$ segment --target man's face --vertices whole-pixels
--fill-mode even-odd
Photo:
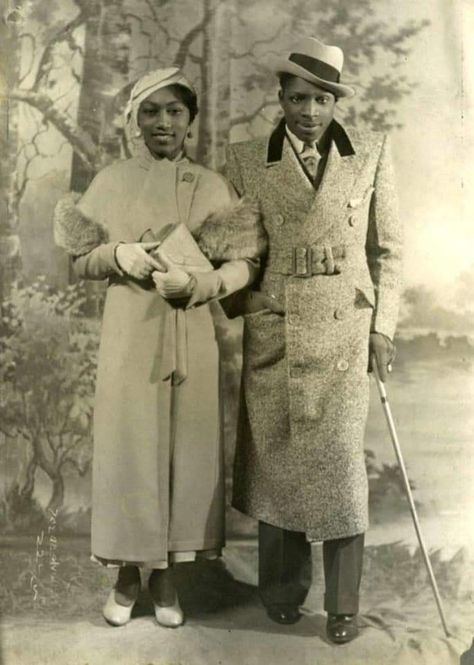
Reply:
[[[336,101],[335,95],[312,83],[298,77],[294,76],[285,82],[284,89],[279,91],[279,101],[284,113],[287,126],[303,143],[312,143],[318,141],[333,119]]]

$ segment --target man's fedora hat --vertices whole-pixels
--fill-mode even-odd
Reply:
[[[285,72],[301,78],[317,85],[331,92],[338,97],[351,97],[356,93],[352,87],[339,83],[344,59],[343,51],[338,47],[324,44],[315,38],[305,37],[292,49],[287,58],[280,58],[275,64],[274,69],[278,75]]]

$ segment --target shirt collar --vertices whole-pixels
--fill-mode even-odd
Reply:
[[[286,130],[286,134],[289,140],[293,146],[297,154],[301,154],[304,150],[306,146],[305,146],[304,142],[299,139],[288,127],[287,124],[285,128]]]
[[[313,144],[313,146],[321,156],[328,150],[331,138],[331,132],[329,126],[325,133],[321,137],[318,142]],[[292,144],[297,154],[303,153],[307,147],[305,143],[298,138],[298,137],[285,125],[286,134],[288,138]]]

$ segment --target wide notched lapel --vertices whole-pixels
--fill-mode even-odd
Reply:
[[[270,138],[267,151],[267,156],[265,175],[265,187],[266,197],[279,202],[282,198],[286,200],[290,191],[292,201],[297,202],[298,208],[309,209],[314,199],[315,190],[304,171],[294,151],[286,137],[284,124],[280,123]]]
[[[312,234],[314,242],[326,235],[330,227],[336,224],[346,213],[347,202],[360,174],[363,170],[368,157],[364,150],[355,150],[351,141],[343,128],[334,121],[333,135],[325,171],[321,182],[308,215],[307,222],[313,229]]]

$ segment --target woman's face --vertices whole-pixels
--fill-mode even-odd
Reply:
[[[187,107],[170,87],[166,87],[154,92],[140,104],[137,116],[138,125],[142,131],[145,143],[150,151],[155,157],[174,159],[182,149],[190,121],[190,114]]]

